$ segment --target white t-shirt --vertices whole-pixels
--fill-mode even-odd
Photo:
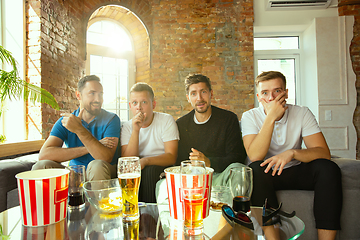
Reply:
[[[288,108],[281,120],[275,122],[273,133],[269,149],[265,159],[269,158],[290,149],[301,149],[302,142],[304,137],[315,134],[321,131],[315,118],[311,111],[306,107],[286,104]],[[243,114],[241,121],[242,136],[253,134],[258,134],[264,122],[266,115],[262,104],[257,108],[251,109]],[[300,162],[294,159],[286,165],[285,168],[299,164]],[[247,162],[249,165],[250,161],[247,157]]]
[[[145,157],[157,156],[165,153],[164,144],[166,142],[174,140],[179,140],[179,134],[176,122],[171,115],[164,113],[154,112],[154,117],[152,122],[150,126],[140,129],[139,138],[139,152],[140,158]],[[121,146],[128,145],[131,136],[132,130],[132,120],[129,120],[122,125],[121,130]]]

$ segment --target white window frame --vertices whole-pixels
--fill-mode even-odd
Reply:
[[[101,21],[109,21],[113,22],[122,28],[128,35],[131,40],[132,47],[132,51],[117,52],[108,47],[101,46],[87,43],[87,47],[86,68],[86,74],[89,75],[90,73],[90,55],[94,55],[113,58],[120,59],[126,59],[128,62],[128,90],[127,88],[128,94],[128,98],[130,89],[135,83],[135,75],[136,71],[135,60],[135,53],[133,40],[131,35],[129,31],[123,26],[118,22],[112,19],[106,18],[96,18],[91,20],[90,20],[88,24],[88,28],[96,22]],[[128,121],[131,117],[131,112],[128,107],[128,117]],[[129,102],[129,98],[128,100],[127,102]]]

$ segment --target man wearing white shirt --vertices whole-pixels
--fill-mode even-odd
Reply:
[[[327,144],[314,116],[308,108],[299,106],[286,104],[287,93],[285,76],[279,72],[271,71],[260,74],[256,79],[257,95],[260,106],[244,113],[241,121],[243,140],[248,157],[249,166],[253,169],[254,179],[253,193],[251,200],[253,206],[262,206],[267,198],[270,205],[274,207],[278,206],[275,191],[295,189],[302,190],[314,190],[314,213],[319,239],[335,239],[336,231],[340,229],[340,219],[342,204],[341,172],[338,166],[330,160],[331,156]],[[276,239],[278,234],[272,226],[264,227],[265,234],[267,232]],[[307,149],[301,149],[302,141],[303,141]]]
[[[179,135],[177,126],[172,116],[168,114],[153,111],[156,105],[152,88],[147,83],[137,83],[130,89],[130,100],[129,105],[134,117],[129,121],[124,123],[121,130],[121,136],[122,156],[139,156],[142,170],[139,194],[139,200],[146,202],[156,202],[155,195],[155,187],[161,173],[167,167],[175,164],[177,156]]]

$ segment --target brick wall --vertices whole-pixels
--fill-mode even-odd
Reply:
[[[215,1],[201,1],[191,0],[181,1],[165,0],[153,5],[153,19],[154,33],[151,39],[152,66],[151,71],[151,85],[155,88],[158,105],[156,110],[167,112],[176,117],[181,116],[192,108],[186,100],[183,81],[187,74],[197,72],[207,75],[212,81],[214,93],[213,104],[233,111],[241,117],[242,112],[253,107],[253,5],[251,0],[240,1],[225,0]]]
[[[352,2],[347,0],[339,0],[338,8],[339,16],[349,15],[353,15],[355,19],[353,30],[353,38],[351,42],[350,49],[350,53],[353,69],[356,76],[357,101],[357,106],[354,113],[353,120],[354,125],[356,129],[358,138],[357,137],[356,158],[360,160],[360,101],[360,3],[352,4]]]
[[[27,9],[33,8],[41,22],[30,22],[31,15],[28,11],[28,43],[32,42],[34,47],[40,50],[38,54],[38,76],[37,80],[41,79],[41,86],[53,93],[62,108],[66,111],[72,111],[79,105],[75,97],[76,82],[84,74],[85,62],[85,36],[87,23],[94,11],[105,5],[119,5],[132,11],[145,25],[150,37],[150,56],[137,56],[138,70],[136,80],[148,82],[154,87],[158,104],[155,110],[170,113],[176,118],[186,113],[191,109],[190,105],[186,100],[183,83],[184,77],[190,73],[200,72],[210,77],[212,81],[214,92],[213,105],[232,110],[240,117],[243,112],[253,107],[253,78],[253,0],[236,1],[230,0],[128,0],[121,1],[81,0],[66,1],[60,0],[27,0]],[[47,137],[50,129],[59,116],[59,112],[55,112],[47,106],[41,105],[43,137]],[[30,33],[30,28],[36,24],[40,29],[40,36],[33,37]],[[136,30],[129,24],[127,29],[135,35]],[[139,61],[142,59],[150,59],[149,63]],[[30,63],[28,77],[31,81]],[[30,56],[30,46],[27,54]]]
[[[27,14],[27,63],[28,65],[27,78],[30,82],[35,83],[41,81],[41,87],[52,93],[57,100],[62,111],[66,112],[70,112],[74,110],[78,107],[78,102],[75,96],[76,85],[78,80],[84,73],[84,58],[85,46],[82,45],[84,37],[83,32],[82,15],[71,9],[73,8],[66,8],[63,1],[40,0],[42,1],[30,0],[26,4]],[[41,111],[41,118],[36,118],[35,122],[42,130],[43,139],[47,137],[54,123],[60,116],[60,111],[56,112],[46,104],[43,104],[32,111],[35,115],[37,111]],[[37,53],[33,53],[32,49],[36,49]]]

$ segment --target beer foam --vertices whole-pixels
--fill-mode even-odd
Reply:
[[[131,179],[141,177],[141,174],[137,173],[125,173],[118,175],[118,178],[123,179]]]

